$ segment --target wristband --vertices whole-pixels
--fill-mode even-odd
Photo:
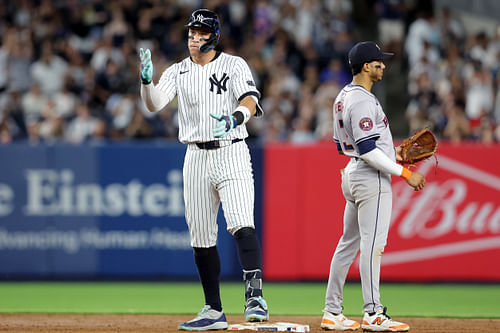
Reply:
[[[232,114],[235,118],[237,122],[237,125],[244,124],[250,119],[251,115],[250,110],[246,107],[241,105],[236,108],[234,113]]]
[[[411,176],[412,172],[408,169],[407,168],[403,168],[402,170],[401,177],[405,179],[405,180],[409,180]]]

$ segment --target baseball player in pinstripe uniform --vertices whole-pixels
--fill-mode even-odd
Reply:
[[[245,124],[252,116],[261,116],[263,112],[259,104],[260,96],[248,65],[242,58],[215,50],[220,34],[219,16],[207,9],[198,9],[191,14],[188,25],[188,46],[190,57],[172,65],[164,71],[157,85],[152,84],[153,66],[149,50],[140,50],[141,64],[141,97],[150,111],[159,111],[177,95],[179,107],[179,140],[187,146],[183,170],[184,187],[185,215],[190,234],[195,260],[205,297],[205,305],[196,318],[179,325],[180,330],[203,330],[226,329],[228,325],[222,308],[219,290],[220,262],[216,246],[218,227],[216,222],[218,209],[221,201],[228,230],[235,238],[245,283],[245,317],[247,321],[266,321],[269,317],[266,302],[262,296],[262,263],[260,246],[255,232],[253,212],[254,204],[254,182],[249,150],[244,140],[248,135]]]
[[[360,323],[347,319],[342,313],[343,288],[349,268],[360,250],[360,270],[364,308],[364,315],[361,327],[369,331],[409,331],[409,325],[390,319],[380,301],[379,284],[381,258],[387,239],[391,216],[392,202],[391,175],[403,177],[416,191],[421,190],[425,184],[425,178],[420,173],[412,172],[395,162],[400,158],[398,151],[394,146],[387,118],[377,98],[370,92],[373,84],[382,79],[385,67],[383,60],[390,57],[393,53],[383,53],[374,42],[362,42],[355,45],[350,51],[348,56],[353,76],[352,83],[345,86],[335,100],[333,109],[334,117],[334,140],[340,153],[350,157],[350,161],[342,172],[342,191],[346,201],[343,233],[332,258],[321,327],[330,330],[354,330],[360,327]]]

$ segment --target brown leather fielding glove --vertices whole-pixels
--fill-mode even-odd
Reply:
[[[428,158],[434,155],[437,150],[438,144],[437,140],[434,134],[428,129],[422,129],[411,137],[404,140],[400,146],[400,155],[402,159],[400,162],[402,164],[413,164],[419,162]]]

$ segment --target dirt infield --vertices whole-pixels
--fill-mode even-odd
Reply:
[[[191,316],[153,315],[111,315],[35,314],[0,314],[0,332],[77,332],[81,333],[95,332],[178,332],[176,324],[192,318]],[[421,318],[396,318],[409,324],[413,333],[420,332],[446,332],[500,332],[500,319],[451,319]],[[310,325],[310,332],[324,332],[319,326],[321,316],[272,316],[272,322],[283,321]],[[233,324],[240,323],[244,320],[242,316],[228,316],[228,323]],[[352,319],[358,320],[362,319],[354,317]]]

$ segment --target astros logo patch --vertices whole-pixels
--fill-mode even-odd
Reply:
[[[370,118],[366,117],[365,117],[361,119],[359,123],[359,127],[364,131],[368,131],[372,129],[373,127],[373,122]]]

